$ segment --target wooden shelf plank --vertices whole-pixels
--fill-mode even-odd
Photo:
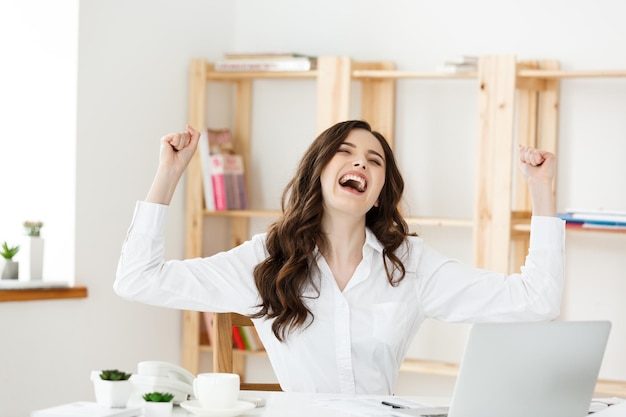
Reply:
[[[477,79],[477,73],[474,72],[470,73],[458,73],[428,72],[411,71],[389,70],[355,70],[351,72],[353,79],[398,79],[473,79]]]
[[[0,290],[0,302],[30,301],[37,300],[68,299],[73,298],[86,298],[88,294],[87,288],[83,286],[76,286],[78,287],[60,288],[21,289]]]
[[[459,368],[459,364],[437,361],[406,358],[403,362],[400,368],[400,371],[426,374],[450,376],[457,376]]]
[[[544,70],[538,69],[536,70],[526,69],[524,70],[520,70],[517,75],[522,78],[532,78],[555,79],[582,78],[617,78],[626,77],[626,70],[590,70],[586,71],[550,70]]]
[[[626,381],[607,380],[599,379],[597,382],[595,389],[595,392],[603,395],[620,397],[622,398],[626,398]]]

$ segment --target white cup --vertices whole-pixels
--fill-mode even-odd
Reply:
[[[201,373],[193,380],[193,387],[194,395],[202,407],[208,409],[228,409],[234,407],[238,399],[240,387],[240,379],[238,374],[228,373]]]

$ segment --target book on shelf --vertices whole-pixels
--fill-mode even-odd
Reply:
[[[210,156],[210,165],[213,193],[216,211],[245,209],[247,205],[247,196],[245,188],[243,157],[237,154],[216,154]]]
[[[470,73],[476,72],[478,67],[478,57],[466,55],[460,56],[445,60],[442,65],[437,68],[438,72],[453,74]]]
[[[199,147],[205,208],[209,211],[218,211],[232,209],[244,209],[247,205],[247,197],[245,185],[243,157],[233,153],[233,146],[232,137],[229,129],[204,129],[199,140]]]
[[[209,211],[215,211],[214,191],[213,191],[210,161],[210,147],[208,129],[203,129],[199,141],[199,148],[202,177],[203,191],[204,197],[205,209]]]
[[[225,59],[215,62],[214,67],[215,71],[232,72],[241,71],[245,72],[256,71],[307,71],[316,69],[317,65],[317,61],[315,57],[297,56],[299,57],[275,58],[267,58]]]
[[[569,208],[565,210],[572,218],[577,219],[587,220],[594,221],[611,221],[622,222],[626,223],[626,211],[622,210],[596,209],[577,209]]]
[[[241,350],[252,351],[256,351],[263,350],[263,346],[258,335],[255,328],[252,326],[233,326],[233,347]]]
[[[479,56],[465,55],[461,55],[459,56],[450,58],[445,60],[443,64],[446,65],[473,65],[471,66],[477,67],[479,58],[477,57]]]
[[[448,74],[456,74],[473,73],[477,71],[477,67],[473,65],[461,65],[443,64],[437,68],[437,71]]]
[[[241,350],[246,350],[246,348],[243,340],[242,335],[238,326],[233,326],[232,328],[233,342],[233,347],[234,347]]]
[[[592,216],[588,217],[576,215],[575,213],[569,212],[561,212],[556,215],[563,220],[565,220],[568,227],[594,228],[597,229],[619,229],[626,228],[626,218],[616,217],[611,217],[609,216],[600,218],[596,216]]]
[[[240,329],[242,333],[245,337],[245,341],[247,341],[247,346],[248,350],[255,351],[263,350],[263,346],[256,330],[253,326],[242,326]]]
[[[269,51],[270,52],[228,52],[224,54],[224,58],[229,60],[238,59],[279,59],[302,58],[302,57],[309,58],[315,58],[314,56],[293,52],[283,52],[277,51],[273,52]]]

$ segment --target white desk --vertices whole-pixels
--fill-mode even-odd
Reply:
[[[246,417],[256,416],[273,417],[355,417],[346,410],[356,411],[360,415],[381,417],[394,415],[392,407],[381,404],[383,400],[394,401],[392,396],[355,395],[323,394],[252,391],[242,391],[239,397],[259,397],[265,399],[266,403],[264,407],[255,408],[240,415]],[[403,397],[401,398],[429,405],[448,405],[449,399],[444,398],[431,398]],[[173,416],[195,416],[179,406],[175,406]]]

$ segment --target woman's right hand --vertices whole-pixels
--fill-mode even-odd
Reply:
[[[160,161],[157,172],[145,201],[155,203],[168,205],[170,202],[176,187],[184,171],[187,167],[198,145],[200,133],[195,130],[191,126],[187,125],[185,131],[167,134],[161,138]]]
[[[171,133],[162,137],[161,139],[160,160],[160,164],[163,168],[172,169],[182,174],[189,163],[198,145],[200,133],[187,124],[186,130],[182,132]]]

